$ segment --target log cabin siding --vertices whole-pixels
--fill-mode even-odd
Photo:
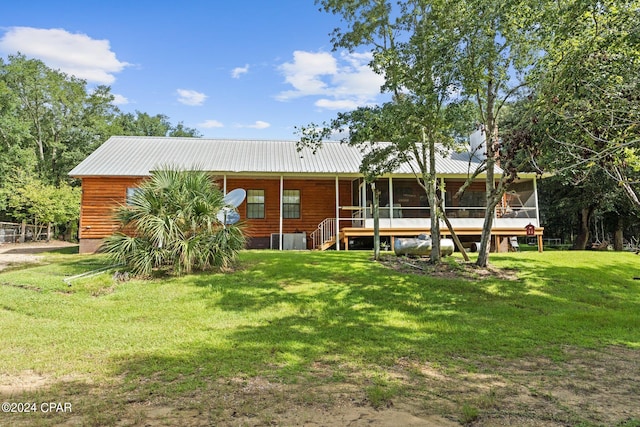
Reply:
[[[126,202],[126,189],[139,186],[144,178],[138,177],[84,177],[82,181],[82,195],[80,225],[80,240],[103,239],[118,230],[118,224],[112,219],[114,208]],[[308,236],[324,219],[335,217],[335,179],[297,179],[284,178],[284,190],[300,190],[300,218],[283,218],[283,233],[305,232]],[[246,200],[237,208],[249,238],[269,238],[271,234],[279,232],[280,210],[280,178],[246,178],[228,177],[227,182],[227,193],[235,188],[252,189],[261,189],[265,191],[265,217],[261,219],[246,219]],[[351,179],[339,180],[340,205],[350,205],[352,197],[351,192]],[[223,177],[214,178],[221,190],[223,186]]]
[[[118,229],[118,225],[113,219],[113,212],[116,207],[126,202],[126,194],[127,188],[135,187],[139,186],[143,178],[135,177],[84,177],[82,180],[82,193],[79,235],[80,239],[101,239],[110,235]]]
[[[289,233],[304,232],[308,235],[315,230],[322,221],[327,218],[335,218],[335,179],[307,179],[285,178],[283,184],[283,190],[300,190],[300,218],[283,218],[283,233]],[[247,236],[254,238],[268,238],[273,233],[279,233],[280,209],[280,179],[249,179],[228,177],[227,182],[227,192],[240,187],[246,190],[264,190],[265,198],[265,214],[263,219],[247,219],[246,210],[246,200],[237,208],[246,227]],[[340,206],[351,204],[351,180],[339,180]]]

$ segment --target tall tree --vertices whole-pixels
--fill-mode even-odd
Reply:
[[[341,113],[329,123],[319,127],[313,125],[302,129],[300,145],[318,147],[335,132],[345,135],[340,141],[357,147],[364,153],[360,169],[369,185],[378,178],[394,171],[402,164],[407,165],[412,169],[419,185],[425,191],[430,209],[432,247],[430,261],[437,264],[440,260],[440,219],[445,220],[461,251],[468,261],[466,253],[444,213],[442,206],[441,189],[436,177],[435,157],[438,150],[446,152],[447,148],[435,143],[435,138],[426,136],[428,131],[432,131],[434,122],[425,122],[424,117],[431,117],[428,106],[418,104],[419,100],[407,95],[397,96],[395,101],[376,107],[361,107],[351,112]],[[456,120],[447,120],[445,116],[456,110],[453,106],[449,109],[442,108],[440,121],[454,124]],[[374,211],[376,208],[376,190],[372,188],[374,196]],[[439,140],[451,140],[443,135]],[[376,248],[374,235],[374,253],[378,254]],[[374,224],[374,234],[378,232]]]
[[[597,170],[609,177],[612,183],[621,188],[636,207],[640,208],[640,31],[640,3],[636,0],[606,0],[596,2],[581,0],[558,2],[555,10],[556,24],[548,29],[547,55],[537,71],[539,83],[536,87],[534,117],[538,127],[544,135],[544,150],[547,155],[547,167],[570,182],[577,183],[585,180]]]
[[[541,46],[541,32],[544,25],[546,3],[521,1],[474,0],[460,2],[448,1],[447,7],[451,12],[451,17],[459,28],[459,36],[450,41],[455,44],[457,54],[455,59],[459,72],[459,80],[463,95],[475,100],[479,116],[485,132],[485,163],[479,171],[486,172],[486,208],[477,265],[487,266],[490,250],[490,241],[495,209],[510,184],[515,178],[516,172],[514,163],[501,176],[495,177],[495,165],[500,164],[501,150],[498,123],[506,105],[527,83],[528,69],[536,62]],[[514,148],[510,153],[517,155]]]
[[[6,110],[0,120],[0,137],[13,151],[28,148],[34,151],[37,161],[35,171],[40,179],[55,184],[67,179],[66,173],[98,145],[103,136],[96,134],[97,124],[107,119],[105,112],[114,108],[111,102],[113,98],[107,87],[99,87],[89,95],[84,81],[46,67],[42,61],[27,58],[22,55],[10,55],[7,62],[0,63],[0,93],[10,92],[9,96],[4,97]]]
[[[398,1],[396,6],[384,0],[361,0],[349,2],[338,0],[317,0],[324,10],[341,16],[346,23],[346,28],[337,28],[333,34],[334,47],[352,49],[362,46],[370,47],[374,53],[373,68],[385,76],[385,89],[397,92],[407,91],[427,106],[429,114],[422,118],[425,125],[425,141],[446,142],[446,125],[438,119],[443,106],[455,99],[467,98],[476,101],[478,119],[484,124],[486,140],[486,161],[472,177],[486,172],[486,192],[487,206],[482,234],[482,241],[477,264],[487,266],[494,212],[513,176],[511,171],[497,178],[494,171],[499,158],[497,125],[503,106],[525,83],[524,76],[539,51],[539,33],[543,16],[539,2],[525,1],[472,0],[468,1],[439,0],[435,1],[415,0]]]

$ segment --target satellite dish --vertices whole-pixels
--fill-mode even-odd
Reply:
[[[225,225],[231,225],[236,223],[240,220],[240,216],[238,212],[233,208],[225,207],[218,212],[216,216],[219,221]]]
[[[233,190],[224,196],[224,201],[228,206],[232,206],[235,208],[239,206],[244,200],[246,196],[246,192],[243,188],[239,188]]]
[[[237,223],[240,219],[240,215],[237,211],[233,210],[227,214],[226,219],[225,225],[231,225]]]

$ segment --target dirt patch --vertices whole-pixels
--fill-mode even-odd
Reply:
[[[42,253],[56,250],[64,248],[77,246],[77,244],[61,241],[52,241],[48,242],[36,242],[0,244],[0,271],[12,266],[28,263],[39,263],[42,259]]]
[[[20,373],[20,375],[0,375],[0,395],[10,395],[38,390],[50,384],[51,383],[50,379],[31,370]]]
[[[515,271],[507,269],[500,269],[489,266],[482,268],[473,263],[467,262],[454,258],[446,258],[440,263],[436,265],[431,264],[428,257],[415,257],[386,255],[381,258],[381,263],[387,267],[397,271],[410,274],[427,275],[434,277],[441,277],[454,279],[459,278],[470,280],[477,280],[490,277],[498,278],[502,280],[519,280]]]
[[[31,371],[15,377],[0,376],[0,396],[5,400],[28,400],[36,398],[73,403],[73,414],[59,414],[38,420],[41,425],[99,425],[192,426],[382,426],[490,426],[555,427],[576,425],[640,427],[640,350],[621,347],[610,347],[601,350],[565,349],[562,362],[538,357],[513,360],[492,358],[468,364],[469,369],[447,368],[431,363],[403,358],[387,370],[388,379],[398,387],[378,409],[371,406],[370,381],[356,374],[332,381],[322,367],[313,370],[312,375],[293,384],[286,384],[261,376],[224,379],[202,379],[202,388],[169,397],[149,391],[149,382],[161,381],[154,377],[140,379],[140,389],[119,383],[79,385],[61,380],[55,382]],[[11,425],[32,425],[37,414],[11,414]],[[168,384],[158,384],[159,390]]]

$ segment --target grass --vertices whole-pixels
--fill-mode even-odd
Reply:
[[[498,368],[490,364],[526,357],[563,361],[566,348],[599,349],[614,345],[640,350],[640,280],[640,260],[636,254],[558,251],[492,255],[492,265],[517,273],[517,281],[491,277],[469,280],[400,273],[370,261],[369,252],[287,252],[249,251],[242,253],[239,269],[231,274],[204,274],[144,281],[113,282],[109,272],[67,285],[61,279],[107,265],[101,256],[52,255],[46,264],[0,272],[0,376],[19,376],[30,371],[53,379],[79,397],[87,394],[87,384],[101,384],[112,393],[101,403],[86,404],[85,423],[113,425],[118,417],[101,410],[108,403],[118,415],[125,411],[122,396],[133,402],[151,400],[169,402],[255,378],[264,378],[274,384],[357,384],[373,407],[385,408],[393,398],[408,392],[399,380],[387,376],[399,360],[433,364],[443,369],[472,371]],[[468,424],[481,415],[476,404],[462,403],[459,419]],[[77,379],[72,388],[64,379],[69,377]]]

